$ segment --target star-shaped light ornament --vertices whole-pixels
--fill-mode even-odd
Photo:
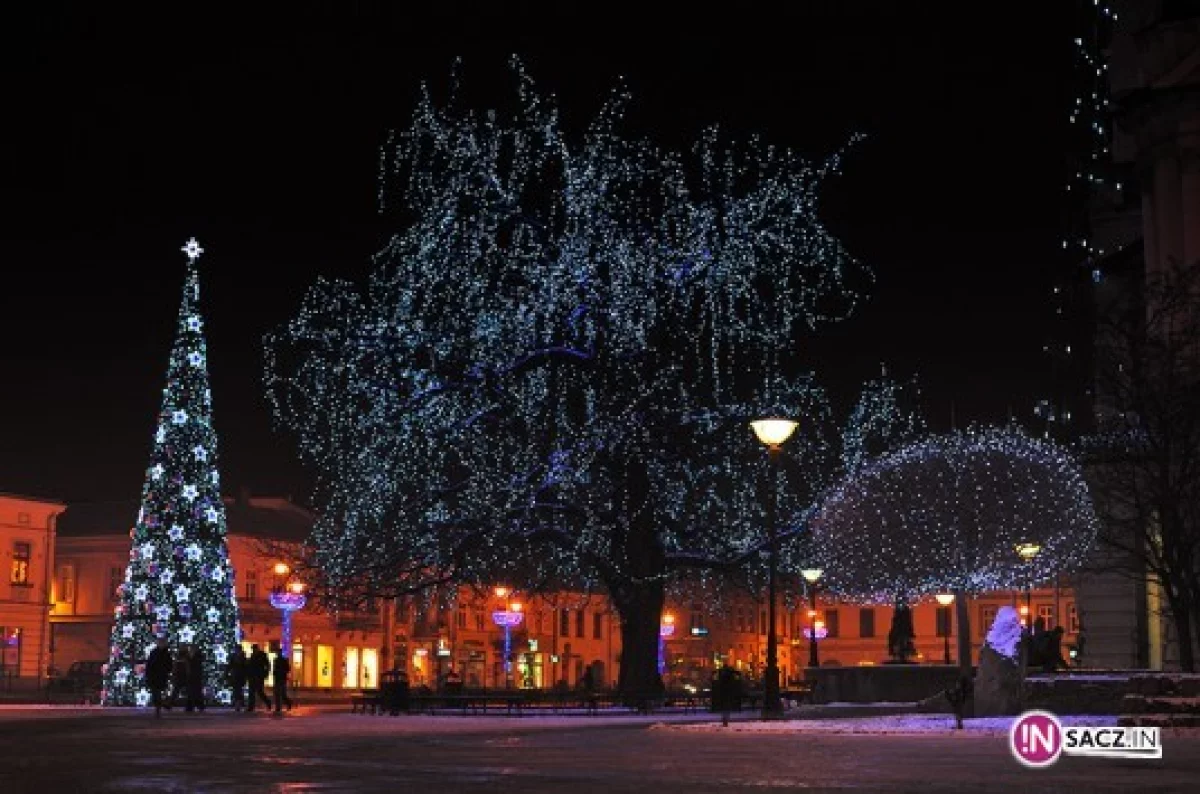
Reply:
[[[152,479],[157,480],[161,478],[164,472],[164,467],[160,464],[156,464],[151,470]]]
[[[185,423],[188,417],[187,412],[183,410],[175,410],[172,415],[172,422],[177,425]]]
[[[219,645],[214,651],[214,655],[217,662],[223,665],[227,663],[228,659],[228,653],[225,647]]]
[[[193,543],[186,548],[185,553],[189,561],[193,562],[197,562],[202,558],[203,553],[200,547],[197,544]]]
[[[138,707],[144,707],[149,704],[151,697],[150,692],[144,688],[138,690],[135,695],[135,701]]]
[[[153,558],[155,549],[153,543],[147,542],[140,547],[140,553],[143,560],[148,560]]]
[[[219,620],[220,616],[220,612],[215,607],[211,607],[206,611],[206,616],[209,623],[215,623]]]
[[[157,620],[161,622],[166,621],[170,618],[171,612],[171,608],[166,605],[157,606],[154,611]]]
[[[196,486],[190,484],[183,487],[182,492],[182,496],[189,501],[196,499],[198,495],[198,490]]]
[[[223,568],[219,566],[213,568],[211,575],[212,580],[215,582],[220,582],[224,580],[225,576],[225,572]]]
[[[194,458],[199,461],[206,461],[207,457],[207,450],[202,445],[198,445],[193,448]]]
[[[137,601],[144,602],[148,596],[148,588],[146,584],[141,584],[135,589],[134,594]]]
[[[190,261],[195,261],[204,251],[204,250],[193,236],[180,250],[184,252],[188,256]]]
[[[119,668],[114,675],[114,681],[119,686],[124,686],[127,682],[129,674],[129,670],[126,668]]]
[[[209,506],[206,511],[206,518],[210,523],[214,523],[218,522],[220,515],[216,508]]]
[[[175,523],[168,532],[169,540],[176,541],[182,540],[184,533],[183,527]]]
[[[174,575],[173,570],[169,568],[164,569],[160,575],[160,581],[164,584],[169,584],[173,581]]]
[[[190,331],[197,332],[202,331],[202,321],[200,317],[195,315],[190,315],[187,319],[187,326]]]
[[[186,626],[179,630],[179,638],[181,643],[189,644],[194,641],[196,634],[195,630],[188,626]]]
[[[190,588],[183,584],[180,584],[176,586],[174,593],[177,601],[182,602],[188,601],[190,597]]]
[[[202,354],[197,351],[193,351],[188,356],[188,361],[192,366],[197,367],[203,364],[204,358]]]
[[[122,635],[124,639],[131,639],[134,632],[134,628],[133,624],[129,623],[122,628]]]
[[[219,485],[219,474],[216,470],[212,470],[211,479],[213,485]]]
[[[232,690],[225,689],[218,691],[217,698],[220,703],[224,705],[230,705],[232,696],[231,691]],[[226,662],[219,660],[218,663],[223,664]]]

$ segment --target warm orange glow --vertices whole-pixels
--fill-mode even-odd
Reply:
[[[278,576],[284,576],[290,573],[290,568],[285,562],[277,562],[274,566],[274,573]]]
[[[521,612],[523,608],[523,604],[520,602],[512,602],[510,605],[510,611],[517,612]]]
[[[494,594],[499,598],[505,598],[509,594],[510,590],[508,587],[502,586],[498,586],[494,588]]]
[[[955,601],[955,595],[952,593],[939,593],[935,596],[937,603],[943,606],[948,606]]]
[[[290,583],[289,588],[292,592],[297,594],[302,593],[305,589],[305,583],[298,581]]]
[[[668,613],[662,616],[662,621],[664,625],[674,625],[675,621],[675,615]]]
[[[1029,615],[1029,607],[1026,605],[1021,605],[1019,608],[1020,615],[1024,617]]]
[[[814,626],[818,631],[825,627],[825,622],[819,619],[814,622]]]
[[[816,617],[817,613],[815,610],[810,609],[807,613],[808,618],[812,619]]]

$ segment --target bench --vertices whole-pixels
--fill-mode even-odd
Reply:
[[[377,690],[364,690],[359,694],[351,697],[351,713],[367,713],[376,714],[381,713],[383,708],[382,693]]]

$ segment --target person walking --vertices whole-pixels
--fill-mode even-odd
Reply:
[[[187,688],[186,711],[190,713],[194,711],[203,712],[205,708],[204,695],[204,684],[203,655],[199,647],[193,644],[189,646],[187,661]]]
[[[249,699],[247,711],[252,713],[255,709],[256,698],[260,698],[268,711],[271,707],[271,702],[264,690],[264,683],[270,671],[270,663],[267,655],[258,644],[254,644],[246,666],[246,674],[249,687]]]
[[[173,660],[165,638],[159,637],[156,641],[155,647],[148,656],[145,669],[145,678],[151,693],[156,717],[161,717],[161,711],[164,706],[169,710],[171,707],[169,701],[164,704],[164,695],[169,686],[173,665]]]
[[[281,707],[285,702],[288,711],[292,711],[293,703],[288,695],[287,688],[288,676],[290,672],[290,663],[288,658],[281,649],[277,654],[272,665],[272,678],[274,701],[274,711],[276,715],[281,715]]]
[[[172,705],[177,704],[182,695],[186,701],[188,670],[189,646],[182,643],[179,647],[179,654],[174,659],[171,671],[171,689],[169,701]]]
[[[245,691],[247,680],[247,660],[242,647],[238,643],[230,654],[227,666],[227,676],[231,690],[232,699],[231,703],[236,711],[240,712],[245,706]]]

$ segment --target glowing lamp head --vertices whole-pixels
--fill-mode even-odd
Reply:
[[[801,569],[801,575],[805,581],[811,585],[816,583],[820,579],[823,574],[823,569],[810,568],[808,569]]]
[[[1038,555],[1041,549],[1041,545],[1030,541],[1025,541],[1020,543],[1016,544],[1015,549],[1018,555],[1026,562],[1032,562],[1034,558]]]
[[[1021,605],[1019,608],[1019,613],[1023,618],[1029,616],[1029,607],[1026,605]]]
[[[675,622],[675,615],[668,613],[662,616],[662,622],[667,625],[673,625]]]
[[[936,602],[943,606],[948,606],[954,602],[955,597],[953,593],[939,593],[935,595]]]
[[[517,612],[521,612],[523,608],[523,603],[519,602],[513,602],[509,605],[510,607],[510,611]]]
[[[497,598],[503,599],[509,594],[510,590],[508,587],[502,586],[498,586],[494,588],[494,593]]]
[[[305,589],[305,583],[298,581],[290,583],[289,589],[292,593],[299,594],[303,593]]]
[[[788,440],[798,427],[798,423],[792,420],[777,418],[769,418],[752,421],[751,426],[760,442],[769,447],[778,447]]]
[[[285,562],[277,562],[273,569],[276,576],[284,576],[290,573],[290,568]]]

